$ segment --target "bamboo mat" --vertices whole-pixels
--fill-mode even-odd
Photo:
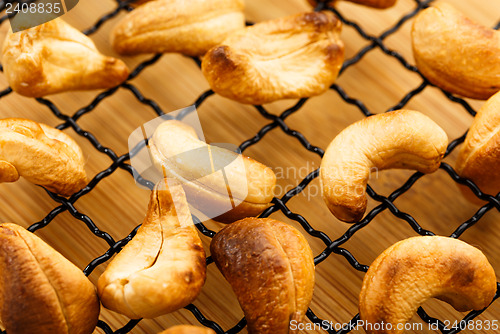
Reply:
[[[336,82],[352,97],[361,99],[371,112],[380,113],[396,105],[409,91],[418,87],[422,81],[418,75],[407,70],[395,59],[375,48],[357,64],[347,69]],[[99,228],[108,232],[117,240],[126,236],[144,217],[150,193],[136,186],[130,174],[120,169],[100,182],[95,189],[77,201],[75,205],[79,212],[88,215]],[[441,235],[449,235],[463,222],[472,217],[479,207],[468,202],[462,197],[456,185],[442,169],[424,177],[394,203],[399,209],[410,214],[425,228]],[[169,53],[131,82],[147,97],[154,100],[166,113],[190,105],[209,87],[193,60]],[[318,317],[345,324],[357,313],[357,302],[364,274],[352,268],[342,256],[332,255],[317,267],[317,282],[311,307]],[[156,116],[152,109],[142,104],[127,90],[119,89],[117,93],[101,102],[96,109],[81,118],[78,123],[119,155],[127,152],[127,139],[133,130]],[[344,127],[364,117],[357,107],[346,103],[333,90],[311,99],[301,109],[285,120],[289,127],[299,131],[314,145],[324,149]],[[280,195],[294,187],[310,172],[319,167],[319,157],[303,148],[296,138],[288,136],[277,128],[268,133],[258,144],[251,147],[244,153],[272,168],[277,173]],[[228,142],[238,144],[252,137],[270,121],[264,118],[251,106],[245,106],[217,96],[212,96],[198,109],[208,142]],[[63,212],[37,234],[82,269],[93,259],[107,251],[107,244],[93,235],[82,222]],[[58,205],[40,188],[21,180],[14,184],[0,184],[0,222],[15,222],[26,227],[41,220]],[[368,265],[385,249],[397,241],[417,234],[405,222],[396,218],[386,210],[344,245],[360,263]],[[206,317],[218,323],[226,330],[236,324],[243,316],[234,294],[214,265],[210,265],[206,284],[201,295],[194,303]],[[474,119],[460,105],[450,102],[437,88],[427,87],[422,93],[409,101],[405,108],[418,110],[429,116],[445,129],[450,139],[461,137]],[[308,220],[312,226],[327,233],[332,240],[340,237],[350,226],[332,217],[320,197],[319,182],[316,178],[304,192],[296,196],[288,203],[288,207]],[[414,0],[399,0],[395,7],[385,10],[377,10],[341,1],[337,7],[345,17],[358,23],[366,31],[375,36],[393,26],[398,19],[415,8]],[[461,238],[483,250],[495,269],[500,274],[500,214],[492,209]],[[55,126],[61,123],[46,107],[33,100],[12,93],[0,100],[0,118],[23,117]],[[247,20],[256,22],[310,10],[306,0],[251,0],[246,5]],[[92,25],[99,17],[115,8],[114,1],[81,0],[79,5],[64,18],[81,30]],[[488,26],[494,26],[500,18],[500,7],[496,1],[456,0],[449,1],[471,18]],[[151,320],[144,320],[131,332],[152,334],[176,324],[186,323],[199,324],[189,311],[183,310]],[[90,177],[110,166],[111,160],[94,149],[87,140],[68,128],[67,132],[81,145],[86,158],[86,171]],[[385,171],[372,178],[370,184],[378,193],[386,196],[403,184],[412,173],[408,171]],[[98,92],[74,92],[49,97],[64,113],[70,115],[91,102]],[[411,19],[396,33],[384,40],[386,47],[397,51],[413,64],[410,37]],[[342,33],[347,59],[369,44],[351,27],[344,27]],[[431,316],[452,321],[464,317],[445,303],[433,300],[423,306]],[[104,24],[92,38],[103,53],[116,56],[109,44],[109,32],[116,22],[116,18]],[[115,330],[128,322],[127,318],[103,309],[100,317]],[[500,302],[495,302],[479,319],[500,320]],[[265,106],[271,113],[278,114],[297,101],[281,101]],[[151,55],[121,58],[132,68]],[[321,252],[325,245],[306,234],[315,255]],[[270,216],[302,229],[297,223],[279,213]],[[95,284],[106,264],[98,267],[89,277]],[[453,166],[457,157],[456,151],[444,160]],[[0,39],[2,41],[9,24],[3,23]],[[9,86],[0,74],[0,90]],[[212,222],[206,225],[216,231],[222,226]],[[202,239],[207,253],[210,239],[203,236]],[[369,210],[379,204],[369,199]],[[469,101],[477,109],[483,102]],[[475,330],[481,334],[489,331]],[[412,321],[421,321],[417,316]]]

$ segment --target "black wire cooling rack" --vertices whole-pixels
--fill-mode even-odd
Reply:
[[[164,112],[156,102],[145,97],[140,90],[128,82],[140,74],[146,67],[154,65],[163,55],[158,54],[141,63],[132,71],[127,81],[118,86],[98,94],[89,105],[83,107],[72,115],[63,114],[58,107],[48,99],[42,98],[35,99],[41,104],[46,106],[57,117],[63,121],[57,128],[61,130],[69,128],[89,141],[99,153],[109,156],[111,163],[108,168],[98,173],[85,188],[67,199],[47,191],[48,195],[60,205],[47,214],[45,218],[27,228],[32,232],[45,227],[58,215],[67,211],[76,219],[84,223],[95,236],[108,242],[109,248],[105,253],[91,261],[83,271],[87,276],[98,266],[107,261],[133,238],[139,225],[125,238],[117,241],[108,233],[99,229],[90,217],[78,211],[74,204],[81,198],[93,190],[97,184],[120,168],[134,176],[133,168],[128,162],[144,145],[140,144],[129,153],[119,156],[111,148],[103,146],[95,136],[79,126],[78,121],[82,116],[92,111],[104,100],[110,97],[119,89],[129,90],[139,102],[148,106],[159,116],[163,116]],[[379,214],[388,210],[396,217],[407,222],[414,231],[421,235],[434,235],[433,231],[425,230],[410,214],[400,211],[393,202],[405,193],[424,175],[419,172],[414,173],[404,184],[386,197],[378,194],[368,185],[367,192],[370,197],[380,204],[370,211],[363,220],[353,225],[338,239],[333,240],[325,233],[316,229],[300,214],[292,212],[287,206],[287,202],[306,188],[312,180],[319,176],[319,170],[315,170],[308,175],[295,187],[280,198],[274,198],[270,207],[260,217],[266,217],[279,210],[289,218],[299,223],[308,234],[321,240],[325,245],[324,250],[314,258],[317,266],[332,254],[344,257],[352,267],[361,272],[366,272],[369,267],[358,262],[348,250],[342,247],[356,232],[365,227]],[[365,31],[355,22],[351,21],[336,9],[320,2],[315,10],[331,10],[346,25],[354,28],[369,44],[358,51],[355,56],[345,61],[340,71],[340,75],[348,68],[361,61],[366,54],[377,48],[390,57],[396,58],[406,70],[420,74],[422,81],[420,85],[406,94],[399,102],[386,111],[400,109],[427,87],[432,85],[419,72],[417,68],[406,61],[404,57],[384,44],[384,40],[397,31],[404,23],[412,18],[435,0],[414,0],[415,8],[402,17],[391,27],[378,36],[374,36]],[[304,98],[299,100],[293,107],[285,110],[278,116],[271,114],[262,106],[254,106],[260,115],[271,122],[259,130],[257,134],[240,145],[242,151],[257,143],[269,132],[276,128],[297,139],[302,146],[321,157],[324,153],[323,149],[311,144],[305,136],[287,126],[286,119],[292,114],[298,112],[308,99]],[[458,176],[452,167],[446,163],[441,163],[441,167],[451,179],[470,188],[478,198],[487,201],[471,218],[464,222],[452,233],[451,237],[458,238],[468,229],[475,225],[487,212],[493,209],[500,210],[500,193],[495,196],[482,193],[474,183]],[[242,319],[230,329],[224,330],[216,323],[206,318],[198,308],[192,304],[186,307],[202,325],[209,327],[218,333],[234,334],[240,332],[246,325],[246,320]],[[119,12],[133,10],[130,4],[137,0],[117,1],[117,8],[97,20],[94,25],[83,32],[87,35],[93,34],[107,21],[115,17]],[[338,93],[346,103],[356,106],[366,117],[373,115],[361,100],[350,97],[339,85],[334,84],[329,88]],[[99,321],[98,326],[107,334],[117,334],[130,333],[141,320],[131,320],[121,328],[114,331],[106,322]],[[417,313],[425,322],[437,324],[441,333],[452,334],[460,332],[460,328],[448,330],[444,323],[428,315],[421,307]],[[465,101],[443,90],[443,94],[451,101],[460,105],[474,117],[477,112]],[[329,333],[342,334],[349,333],[359,320],[359,315],[355,315],[346,327],[338,331],[325,330]],[[205,227],[197,218],[193,217],[200,232],[209,237],[213,237],[215,232]],[[466,134],[450,142],[445,155],[450,154],[465,138]],[[194,103],[197,108],[215,92],[209,90],[202,93]],[[461,320],[467,324],[485,310],[471,312]],[[317,317],[310,308],[306,316],[314,323],[321,324],[323,320]],[[8,87],[0,92],[0,98],[12,93],[12,89]],[[152,189],[153,183],[139,178],[139,182]],[[494,301],[500,296],[500,283],[497,283],[497,291]],[[0,11],[5,10],[6,1],[0,1]],[[6,15],[0,18],[0,25],[8,19]],[[192,59],[200,66],[199,58]],[[208,257],[207,264],[214,262]],[[500,27],[500,20],[495,28]],[[0,71],[4,70],[0,64]]]

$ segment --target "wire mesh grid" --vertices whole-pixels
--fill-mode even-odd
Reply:
[[[98,266],[106,262],[132,239],[140,225],[136,227],[126,238],[117,241],[108,233],[100,229],[89,216],[79,211],[75,206],[76,202],[91,191],[104,179],[110,176],[118,169],[123,169],[133,177],[133,167],[128,163],[131,157],[144,147],[146,143],[140,144],[127,154],[118,156],[112,148],[103,146],[92,133],[80,127],[78,120],[84,115],[91,112],[104,100],[112,96],[119,89],[129,90],[141,104],[148,105],[157,116],[166,115],[157,102],[145,97],[141,91],[128,82],[141,74],[144,69],[155,64],[163,55],[157,54],[135,67],[125,83],[98,94],[91,103],[81,108],[72,115],[65,114],[50,100],[43,98],[36,98],[37,102],[45,106],[58,118],[63,122],[56,127],[61,130],[70,128],[77,134],[88,140],[98,152],[108,156],[111,162],[108,168],[95,175],[85,188],[67,199],[47,191],[48,195],[59,204],[40,221],[30,225],[29,231],[34,232],[47,226],[58,215],[67,211],[76,219],[84,223],[95,236],[104,240],[110,246],[106,252],[89,263],[84,270],[84,274],[88,276]],[[426,230],[409,214],[398,209],[393,202],[407,192],[424,174],[417,171],[387,197],[376,193],[368,184],[367,193],[375,201],[380,203],[367,214],[363,220],[350,226],[341,237],[333,240],[325,233],[314,228],[304,217],[288,208],[287,202],[300,193],[320,174],[318,168],[305,177],[298,185],[279,198],[274,198],[271,206],[259,217],[267,217],[279,210],[288,218],[299,223],[305,232],[323,242],[325,246],[324,250],[315,257],[315,264],[319,265],[332,254],[343,257],[356,270],[366,272],[370,266],[359,263],[349,250],[342,247],[352,236],[372,222],[376,216],[387,210],[399,219],[404,221],[419,235],[435,235],[432,231]],[[417,68],[409,63],[402,55],[386,46],[384,40],[399,30],[402,25],[431,4],[435,0],[414,0],[415,8],[403,16],[388,29],[378,36],[372,35],[355,22],[348,19],[341,12],[324,2],[319,2],[314,11],[325,10],[332,11],[344,24],[354,28],[369,44],[356,52],[355,56],[344,61],[339,76],[348,68],[359,62],[372,50],[379,49],[387,56],[395,58],[406,70],[419,74],[422,81],[420,85],[407,93],[398,103],[386,111],[400,109],[427,87],[433,85],[420,74]],[[291,115],[299,111],[309,98],[302,98],[292,107],[285,110],[278,116],[270,113],[262,106],[254,106],[260,115],[270,121],[251,138],[239,145],[242,152],[249,147],[257,144],[266,134],[275,129],[279,129],[289,136],[294,137],[305,149],[322,157],[324,153],[323,149],[312,144],[304,135],[288,126],[285,120]],[[484,206],[480,207],[472,217],[458,226],[450,236],[457,239],[468,229],[475,225],[489,211],[495,209],[500,211],[500,195],[485,194],[471,181],[460,177],[449,164],[442,162],[440,166],[452,180],[470,188],[477,197],[488,202]],[[247,325],[244,318],[231,328],[226,330],[216,323],[205,317],[195,305],[191,304],[186,307],[202,325],[212,328],[217,333],[235,334],[241,331]],[[82,32],[88,35],[94,34],[107,21],[112,19],[122,11],[130,11],[134,9],[129,5],[137,0],[118,1],[115,9],[99,18],[94,25]],[[363,115],[368,117],[372,114],[362,101],[351,97],[336,83],[329,88],[336,92],[345,103],[356,106]],[[131,320],[121,328],[114,330],[106,323],[100,319],[97,326],[107,334],[130,333],[141,320]],[[460,328],[448,329],[443,322],[429,315],[420,307],[417,314],[427,323],[437,323],[440,333],[453,334],[460,332]],[[477,112],[465,101],[441,89],[446,98],[462,107],[474,117]],[[360,317],[358,313],[350,320],[349,325],[339,330],[325,329],[328,333],[344,334],[352,331]],[[209,237],[213,237],[216,232],[208,229],[193,215],[194,221],[200,232]],[[208,90],[199,95],[194,104],[196,109],[215,92]],[[450,142],[445,155],[449,155],[465,138],[466,134]],[[471,321],[481,314],[485,310],[469,312],[463,319],[464,323]],[[323,320],[317,317],[310,308],[306,315],[312,323],[321,324]],[[151,181],[138,178],[140,183],[152,189],[154,185]],[[0,92],[0,98],[12,93],[12,89],[8,87]],[[497,291],[494,301],[500,297],[500,283],[497,283]],[[4,11],[7,1],[0,1],[0,11]],[[6,15],[0,18],[0,25],[8,19]],[[199,67],[201,64],[199,58],[192,58]],[[212,264],[212,260],[209,256],[206,264]],[[493,29],[499,29],[500,22]],[[0,63],[0,71],[4,70]]]

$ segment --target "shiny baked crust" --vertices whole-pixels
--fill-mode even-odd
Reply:
[[[411,169],[417,170],[423,173],[431,173],[437,170],[444,155],[448,142],[447,134],[433,121],[428,117],[416,111],[406,110],[400,110],[374,115],[352,124],[335,137],[326,150],[321,163],[320,174],[320,179],[324,200],[331,212],[340,220],[351,223],[361,220],[366,210],[367,203],[366,188],[371,172],[390,168]]]
[[[113,48],[120,54],[131,55],[146,53],[156,53],[177,52],[192,56],[203,55],[212,47],[223,41],[229,33],[245,27],[245,21],[243,13],[244,5],[243,0],[157,0],[143,4],[123,18],[116,26],[112,32],[111,36]]]
[[[380,9],[385,9],[394,6],[397,0],[347,0],[347,1],[367,6]],[[316,0],[308,0],[308,1],[312,6],[316,7],[320,1]],[[337,1],[333,0],[335,1],[328,1],[328,5],[330,6],[334,6]]]
[[[281,99],[302,98],[322,94],[333,84],[341,67],[344,57],[344,44],[340,39],[341,23],[330,11],[304,13],[259,23],[233,33],[220,44],[207,52],[202,62],[202,71],[211,88],[220,95],[246,104],[262,104]]]
[[[191,217],[182,187],[174,180],[163,181],[158,183],[152,193],[146,218],[134,237],[112,260],[98,281],[98,292],[104,307],[125,315],[132,319],[147,318],[152,318],[175,311],[189,304],[198,296],[205,281],[206,273],[205,252]]]
[[[57,18],[41,25],[15,33],[9,32],[3,45],[3,59],[4,73],[12,89],[19,94],[30,97],[38,97],[73,90],[87,90],[111,88],[120,84],[128,77],[129,72],[127,67],[121,60],[105,56],[100,53],[91,39],[61,19]]]
[[[296,229],[286,224],[276,220],[263,218],[247,218],[228,225],[216,234],[211,243],[211,254],[217,266],[232,287],[244,312],[250,334],[277,334],[294,333],[290,328],[290,321],[295,320],[300,323],[306,312],[312,298],[315,278],[315,270],[312,252],[304,236]]]
[[[13,182],[23,177],[30,182],[44,187],[51,191],[64,196],[68,196],[82,189],[87,183],[87,178],[84,169],[84,160],[82,152],[77,143],[67,135],[61,131],[40,123],[25,119],[11,118],[0,120],[0,182]]]
[[[199,139],[194,129],[188,125],[176,120],[169,120],[164,122],[158,127],[149,143],[149,147],[153,161],[159,171],[164,173],[166,177],[175,178],[182,182],[190,204],[211,218],[224,223],[229,223],[250,216],[256,216],[268,207],[274,196],[276,177],[273,171],[268,167],[248,157],[217,146],[208,145]],[[210,155],[210,163],[203,163],[202,157],[205,153]],[[214,170],[214,166],[223,166],[225,176],[220,172]],[[220,212],[224,212],[226,207],[228,211],[221,215]]]
[[[405,330],[397,330],[397,324],[405,324],[416,312],[419,306],[430,298],[437,298],[448,303],[458,311],[481,310],[490,304],[496,292],[497,286],[495,272],[482,252],[462,241],[456,239],[435,236],[429,237],[418,236],[398,242],[386,250],[373,262],[364,278],[360,296],[360,316],[363,321],[372,325],[372,329],[365,325],[365,329],[368,334],[400,334]],[[392,324],[393,330],[373,330],[374,324],[383,322]]]
[[[485,194],[496,195],[500,190],[500,168],[499,170],[500,159],[500,92],[498,92],[487,101],[478,112],[469,130],[458,157],[455,169],[460,176],[472,180]],[[481,202],[472,192],[469,188],[462,186],[463,193],[471,201],[477,203]]]
[[[215,332],[209,328],[196,326],[182,325],[178,325],[180,326],[175,326],[168,329],[158,334],[215,334]]]
[[[2,325],[9,334],[92,334],[97,324],[100,306],[94,286],[78,268],[34,234],[17,225],[6,223],[0,225],[0,316]]]
[[[416,18],[413,24],[412,33],[413,53],[418,69],[430,82],[443,89],[452,93],[475,99],[487,99],[500,89],[500,32],[475,23],[449,4],[440,2],[432,7],[424,10]]]

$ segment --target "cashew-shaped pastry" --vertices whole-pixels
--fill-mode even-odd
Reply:
[[[0,318],[3,326],[9,334],[92,334],[97,324],[100,307],[99,301],[94,286],[78,268],[34,234],[15,224],[6,223],[0,225]]]
[[[418,69],[431,83],[449,92],[474,99],[487,99],[495,93],[500,90],[500,32],[473,22],[463,14],[449,4],[441,2],[421,12],[416,18],[413,24],[412,33],[413,53]]]
[[[347,0],[347,1],[367,6],[380,9],[385,9],[394,6],[397,0]],[[315,0],[308,0],[308,1],[312,6],[316,7],[318,4],[318,2],[328,2],[328,6],[333,6],[337,1],[335,0],[331,1],[325,0],[321,1]]]
[[[495,272],[485,256],[480,250],[462,241],[453,238],[433,236],[418,236],[398,242],[386,250],[373,262],[364,278],[359,301],[360,316],[365,324],[365,329],[368,334],[399,334],[404,332],[404,326],[427,299],[437,298],[448,303],[459,311],[480,310],[486,307],[492,302],[497,288]],[[384,322],[385,326],[375,326]]]
[[[3,46],[3,64],[6,77],[12,89],[19,94],[30,97],[38,97],[73,90],[87,90],[111,88],[120,84],[128,77],[129,72],[127,67],[121,60],[105,56],[100,53],[91,39],[61,19],[57,18],[41,25],[15,33],[9,32]]]
[[[303,98],[322,94],[332,85],[338,74],[344,58],[344,44],[340,39],[341,23],[330,11],[304,13],[259,23],[233,33],[220,44],[207,52],[202,62],[202,71],[211,88],[220,95],[246,104],[262,104],[281,99]]]
[[[176,120],[168,120],[158,126],[149,142],[149,147],[152,158],[158,170],[163,172],[166,177],[175,178],[182,182],[190,204],[209,217],[224,223],[230,223],[239,219],[251,216],[256,216],[269,206],[274,196],[274,190],[276,182],[276,176],[270,168],[248,157],[217,146],[208,145],[199,139],[194,129],[188,125]]]
[[[82,151],[76,142],[63,132],[49,126],[26,119],[11,118],[0,120],[0,182],[13,182],[18,180],[21,176],[33,183],[44,187],[51,191],[64,196],[68,196],[82,189],[87,182]]]
[[[418,170],[423,173],[431,173],[437,170],[444,155],[448,142],[447,133],[428,117],[416,111],[406,110],[399,110],[368,117],[349,126],[345,129],[331,142],[326,150],[321,163],[320,172],[320,180],[324,199],[331,212],[340,220],[351,223],[361,220],[365,212],[367,204],[366,188],[371,172],[380,170],[393,168]]]
[[[123,18],[113,30],[111,36],[113,48],[120,54],[131,55],[146,53],[158,53],[177,52],[192,56],[204,55],[209,49],[221,42],[232,32],[244,28],[245,22],[243,11],[244,7],[243,0],[157,0],[143,4]]]
[[[170,328],[158,334],[215,334],[215,332],[209,328],[196,326],[183,325],[179,325]]]
[[[250,334],[279,334],[296,333],[290,326],[290,321],[301,322],[308,308],[312,298],[315,279],[315,270],[312,252],[307,241],[299,231],[287,224],[276,220],[264,218],[246,218],[226,226],[216,234],[212,240],[210,248],[212,257],[217,266],[232,287],[244,312]]]
[[[500,111],[500,92],[498,92],[487,101],[478,112],[469,130],[464,143],[460,151],[456,165],[456,170],[459,175],[463,177],[472,180],[485,194],[496,195],[500,190]],[[467,187],[461,186],[463,193],[470,201],[478,203],[481,202]]]
[[[198,296],[205,281],[206,273],[205,253],[196,229],[193,223],[183,189],[175,180],[162,180],[157,184],[152,192],[146,218],[134,237],[111,262],[98,280],[98,292],[104,307],[125,315],[132,319],[147,318],[152,318],[175,311],[189,304]]]

